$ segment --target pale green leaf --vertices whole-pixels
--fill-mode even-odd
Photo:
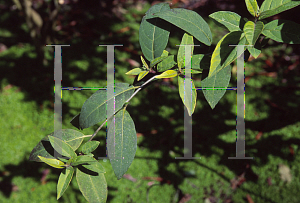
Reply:
[[[256,0],[245,0],[246,5],[248,10],[252,16],[256,17],[258,16],[259,8],[258,4],[257,4]]]
[[[162,61],[168,57],[168,55],[165,55],[161,56],[157,58],[155,58],[155,59],[151,61],[150,65],[150,69],[151,68]]]
[[[294,44],[300,44],[300,24],[298,24],[292,21],[287,20],[277,19],[278,20],[274,20],[266,24],[262,32],[264,35],[276,41],[285,43]]]
[[[137,81],[138,81],[145,77],[149,72],[150,71],[143,71],[139,73]]]
[[[183,103],[186,107],[190,116],[192,115],[195,109],[196,105],[197,94],[196,89],[194,83],[192,79],[190,79],[192,84],[191,91],[192,89],[192,95],[188,96],[190,95],[187,96],[187,101],[185,101],[185,96],[184,96],[186,92],[185,93],[185,88],[184,83],[186,79],[187,78],[183,78],[183,76],[178,76],[178,82],[179,90],[179,94],[183,102]]]
[[[168,70],[166,71],[161,74],[157,76],[155,77],[157,78],[170,78],[174,77],[178,75],[177,71],[173,70]]]
[[[156,4],[149,9],[146,14],[143,18],[139,29],[139,42],[143,53],[145,57],[148,61],[151,61],[161,55],[167,44],[169,36],[170,31],[170,24],[154,16],[153,13],[160,12],[164,12],[170,10],[169,4],[167,3],[158,3],[160,4]]]
[[[205,20],[198,14],[195,12],[190,10],[179,8],[175,8],[168,11],[159,12],[154,14],[154,16],[156,16],[165,20],[182,29],[186,32],[192,35],[198,40],[203,43],[209,46],[211,45],[212,39],[212,35],[209,27]]]
[[[211,76],[215,74],[227,66],[232,62],[238,58],[237,53],[237,46],[235,45],[246,45],[246,39],[244,33],[240,31],[235,31],[225,35],[218,43],[212,55],[210,68],[209,72],[209,76]],[[234,46],[229,46],[229,45],[233,45]]]
[[[149,70],[148,64],[147,64],[142,56],[141,55],[141,60],[144,67]]]
[[[99,146],[100,142],[98,141],[90,141],[86,143],[82,146],[82,153],[87,154],[92,152]]]
[[[249,21],[245,24],[244,29],[245,36],[249,44],[250,45],[254,45],[256,42],[262,31],[264,27],[264,26],[263,22],[259,21],[255,24],[254,22],[250,21]]]
[[[144,68],[135,68],[131,70],[124,74],[131,75],[137,75],[141,72],[145,70]]]
[[[190,34],[185,33],[182,38],[181,43],[178,50],[177,58],[177,62],[179,69],[183,68],[185,65],[185,51],[187,48],[188,47],[183,45],[193,45],[190,48],[191,52],[191,56],[193,55],[194,45],[193,47],[194,43],[193,40],[193,36],[189,35]]]
[[[241,23],[243,23],[243,20],[240,15],[237,14],[233,12],[227,11],[220,11],[213,13],[208,16],[217,22],[225,26],[230,32],[235,31],[241,31],[242,28],[240,27],[242,26]]]
[[[64,166],[65,164],[61,161],[57,159],[53,158],[55,159],[49,158],[47,158],[39,156],[37,157],[43,162],[55,168],[64,168]]]
[[[259,16],[259,20],[264,19],[266,18],[277,14],[300,5],[300,0],[265,0],[262,4],[260,9]]]
[[[137,139],[135,127],[134,123],[128,112],[127,112],[125,108],[119,111],[114,117],[115,121],[110,124],[107,135],[107,144],[108,156],[113,169],[117,179],[121,179],[130,166],[134,159],[137,147]]]
[[[49,136],[49,140],[53,148],[59,153],[64,156],[71,158],[73,158],[77,156],[76,154],[69,144],[68,144],[62,140],[58,138],[53,136]]]
[[[229,65],[227,66],[215,74],[210,77],[210,76],[201,81],[201,84],[202,88],[210,88],[208,89],[203,89],[203,93],[205,97],[212,109],[214,109],[214,108],[219,101],[223,96],[225,94],[226,90],[225,88],[227,88],[230,80],[231,74],[231,66]]]
[[[175,62],[174,55],[171,55],[169,56],[157,65],[157,70],[158,72],[162,72],[172,68],[178,63]]]
[[[70,182],[71,182],[73,176],[74,170],[74,168],[72,167],[68,167],[64,169],[61,173],[58,180],[57,189],[57,200],[62,196],[68,187]]]

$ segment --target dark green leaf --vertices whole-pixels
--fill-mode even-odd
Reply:
[[[191,96],[187,96],[187,101],[185,101],[185,88],[184,86],[185,78],[181,77],[183,76],[178,76],[178,82],[179,90],[179,94],[183,102],[183,103],[186,107],[190,116],[192,115],[195,109],[196,104],[197,94],[196,89],[194,83],[192,79],[190,79],[192,84],[192,94]]]
[[[220,11],[213,13],[209,15],[209,17],[221,24],[225,26],[230,32],[235,31],[241,31],[240,25],[241,17],[241,16],[233,12],[227,11]]]
[[[265,0],[262,4],[260,9],[259,16],[259,20],[275,15],[284,11],[295,7],[299,5],[300,5],[300,0]]]
[[[246,40],[245,35],[243,32],[239,31],[235,31],[225,35],[218,43],[212,55],[211,62],[211,64],[209,72],[209,76],[211,76],[215,74],[227,66],[232,62],[237,59],[237,48],[236,44],[237,45],[246,45]],[[230,45],[234,45],[235,46],[228,46]]]
[[[79,188],[86,200],[91,203],[106,203],[107,197],[107,183],[104,174],[101,170],[96,167],[95,166],[92,171],[90,168],[90,165],[83,165],[82,167],[78,167],[76,170],[76,177]],[[94,163],[97,163],[101,165],[101,164],[97,162]],[[98,169],[95,171],[93,170]]]
[[[167,3],[161,3],[153,6],[148,10],[146,14],[143,18],[139,29],[139,42],[143,53],[145,57],[148,61],[151,61],[156,58],[161,56],[161,55],[167,44],[169,36],[170,31],[170,25],[166,22],[160,19],[153,16],[153,13],[160,12],[164,12],[170,10],[169,4]]]
[[[172,68],[177,64],[174,59],[174,55],[171,55],[169,56],[157,65],[157,70],[158,72],[162,72]]]
[[[108,98],[107,100],[107,91],[105,90],[100,90],[96,92],[90,97],[90,98],[86,100],[82,107],[79,120],[80,120],[80,125],[83,129],[94,125],[98,123],[102,123],[106,121],[107,111],[106,112],[107,106],[107,102],[114,101],[114,97]],[[117,112],[124,104],[130,97],[133,94],[135,87],[130,85],[126,83],[116,83],[115,86],[115,112]],[[109,117],[112,115],[108,115]]]
[[[231,67],[229,64],[228,66],[224,68],[220,71],[210,77],[209,76],[202,81],[201,82],[202,89],[203,88],[227,88],[230,80],[231,74]],[[226,89],[207,89],[202,91],[205,97],[212,109],[214,109],[214,108],[221,98],[222,98],[226,91]]]
[[[73,158],[77,156],[75,152],[74,151],[71,146],[62,140],[58,138],[53,136],[49,136],[49,140],[53,148],[59,153],[64,156],[71,158]]]
[[[266,24],[262,33],[263,34],[268,37],[276,41],[285,43],[294,44],[300,44],[300,24],[298,24],[292,21],[277,19],[279,20],[274,20]]]
[[[86,143],[85,143],[82,148],[82,153],[87,154],[92,152],[99,146],[100,142],[98,141],[90,141]]]
[[[211,45],[212,39],[212,35],[209,27],[205,20],[198,14],[195,12],[190,10],[179,8],[175,8],[168,11],[158,12],[160,13],[155,13],[154,16],[156,16],[165,20],[182,29],[188,33],[192,35],[198,40],[203,43],[209,46]]]
[[[117,113],[114,118],[116,122],[112,122],[108,129],[107,140],[107,144],[108,156],[117,179],[121,179],[122,177],[128,169],[132,162],[134,158],[136,152],[137,146],[137,139],[135,127],[134,123],[128,112],[124,108]]]
[[[161,56],[157,58],[155,58],[155,59],[151,61],[150,65],[150,69],[151,68],[162,61],[168,57],[168,55],[165,55]]]
[[[97,162],[97,160],[96,160],[92,157],[88,155],[80,155],[82,156],[77,156],[71,164],[73,166],[75,166],[85,164],[92,164],[93,162]],[[105,172],[104,170],[103,173]]]
[[[57,200],[62,196],[68,187],[70,182],[71,182],[74,171],[74,168],[72,167],[68,167],[64,169],[61,173],[59,177],[58,183],[57,186]]]

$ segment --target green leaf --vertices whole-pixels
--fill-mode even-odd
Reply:
[[[201,82],[202,89],[203,88],[227,88],[230,80],[231,74],[231,66],[229,65],[227,66],[217,73],[211,76],[212,77],[209,76],[202,81]],[[226,89],[207,89],[202,91],[205,97],[212,109],[214,109],[214,108],[221,98],[222,98],[226,91]]]
[[[61,173],[59,177],[58,183],[57,186],[57,200],[62,196],[68,187],[70,182],[71,182],[72,176],[73,178],[74,168],[72,167],[68,167],[64,169]]]
[[[170,31],[170,24],[158,18],[151,14],[158,12],[164,12],[170,10],[169,4],[167,3],[161,3],[153,6],[147,11],[145,16],[143,17],[139,30],[139,42],[143,53],[145,57],[148,61],[151,61],[156,58],[161,56],[161,55],[167,44],[169,36]]]
[[[209,15],[209,17],[221,24],[225,26],[230,32],[237,31],[241,31],[240,25],[242,18],[241,20],[241,16],[233,12],[227,11],[219,11],[214,13],[213,13]]]
[[[80,190],[87,201],[91,203],[106,203],[107,197],[107,183],[105,178],[104,173],[103,174],[99,168],[98,170],[95,166],[92,171],[89,165],[83,165],[82,167],[78,167],[76,170],[76,179]],[[95,162],[95,164],[97,163],[101,165],[99,162]]]
[[[142,68],[135,68],[131,70],[124,74],[131,75],[137,75],[145,69]]]
[[[264,35],[276,41],[285,43],[294,44],[300,44],[300,24],[298,24],[292,21],[277,19],[279,20],[274,20],[266,24],[262,32]]]
[[[155,59],[151,61],[150,65],[150,69],[151,68],[162,61],[168,57],[168,54],[167,56],[163,55],[165,56],[161,56],[157,58],[155,58]]]
[[[80,121],[80,125],[83,129],[86,128],[90,127],[98,123],[102,123],[106,121],[107,113],[106,109],[107,107],[107,102],[114,101],[114,97],[113,96],[107,99],[107,91],[105,90],[100,90],[96,92],[90,97],[90,98],[86,100],[82,107],[79,120]],[[115,86],[115,112],[122,108],[125,103],[130,97],[133,94],[135,87],[130,85],[126,83],[116,83]],[[112,115],[108,115],[108,117],[110,116]]]
[[[115,124],[113,121],[109,127],[107,137],[107,144],[108,156],[115,174],[118,180],[121,179],[130,166],[134,158],[136,152],[137,146],[137,139],[135,127],[134,123],[128,112],[124,108],[117,113],[114,118],[115,120]]]
[[[82,153],[87,154],[92,152],[99,146],[100,142],[98,141],[90,141],[86,143],[85,143],[82,148]]]
[[[157,70],[158,72],[162,72],[172,68],[177,64],[174,59],[174,55],[171,55],[169,56],[157,65]]]
[[[258,4],[257,4],[256,0],[245,0],[246,5],[248,10],[252,16],[256,17],[258,16],[259,8]]]
[[[177,71],[173,70],[168,70],[166,71],[161,74],[155,77],[158,78],[169,78],[176,77],[178,75]]]
[[[209,76],[211,76],[215,74],[227,66],[232,62],[240,56],[237,56],[237,45],[246,45],[246,39],[244,33],[240,31],[235,31],[225,35],[218,43],[212,55],[211,62],[210,70],[209,71]],[[228,46],[230,45],[234,45],[236,46]]]
[[[202,73],[202,70],[197,70],[191,69],[191,73],[194,74],[198,74]],[[184,68],[182,72],[183,72],[184,75],[185,73],[185,69]]]
[[[299,5],[300,5],[300,1],[298,0],[265,0],[262,4],[260,9],[259,16],[259,20],[264,19],[271,16],[275,15],[284,11],[295,7]]]
[[[155,13],[154,16],[156,16],[165,20],[182,29],[188,33],[192,35],[198,40],[203,43],[209,46],[211,45],[212,39],[212,35],[209,27],[205,20],[198,14],[195,12],[190,10],[179,8],[175,8],[168,11],[158,12],[160,13]]]
[[[49,136],[49,139],[52,146],[57,152],[64,156],[71,158],[73,158],[77,156],[75,152],[74,151],[71,146],[62,140],[58,138],[53,136]]]
[[[194,111],[196,106],[196,102],[197,94],[196,89],[194,83],[192,79],[190,79],[192,83],[192,96],[187,96],[187,99],[189,100],[185,101],[184,93],[185,95],[185,89],[184,84],[185,78],[181,77],[183,76],[178,76],[178,82],[179,90],[179,94],[183,102],[183,103],[186,107],[190,116],[192,115]]]
[[[143,64],[144,67],[148,70],[149,70],[148,64],[147,64],[142,56],[141,55],[141,60]]]
[[[246,47],[250,53],[254,58],[256,58],[260,55],[261,51],[261,46],[259,42],[257,41],[255,45],[253,46],[246,46]]]
[[[72,167],[73,166],[76,166],[84,164],[91,164],[95,162],[96,162],[98,161],[93,158],[93,157],[86,155],[79,155],[81,156],[77,156],[75,160],[74,158],[74,161],[70,163]],[[100,171],[103,171],[103,173],[105,172],[104,169]]]
[[[261,33],[264,28],[264,26],[263,22],[259,21],[255,24],[254,22],[250,21],[249,21],[245,24],[244,29],[245,36],[249,44],[250,45],[254,45],[259,37]]]
[[[37,155],[47,158],[54,158],[54,151],[55,151],[51,145],[49,140],[49,136],[55,136],[61,139],[71,146],[74,151],[80,146],[84,138],[89,136],[75,130],[71,129],[64,129],[60,130],[55,133],[54,132],[49,135],[48,135],[41,140],[34,148],[31,153],[29,159],[31,161],[35,161],[40,162],[40,160]]]
[[[210,64],[211,56],[202,54],[197,54],[192,56],[192,67],[190,67],[194,70],[197,70],[202,71],[204,69],[209,69]]]
[[[194,45],[193,38],[194,37],[190,35],[186,33],[185,33],[182,38],[180,46],[178,52],[177,58],[177,62],[179,69],[183,68],[185,65],[185,49],[186,47],[182,45]],[[191,46],[191,57],[193,54],[194,46]]]
[[[143,71],[139,73],[137,81],[139,81],[146,76],[149,72],[150,71]]]
[[[64,168],[64,166],[65,164],[61,161],[57,159],[53,158],[55,159],[49,158],[47,158],[39,156],[37,157],[43,162],[55,168]]]

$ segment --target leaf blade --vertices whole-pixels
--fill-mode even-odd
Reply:
[[[128,112],[127,112],[125,108],[121,110],[114,116],[115,122],[116,123],[112,122],[109,128],[107,136],[107,144],[108,156],[115,174],[118,180],[121,179],[130,166],[135,156],[136,151],[137,147],[137,138],[134,123]]]
[[[265,0],[262,4],[260,10],[259,16],[259,20],[261,20],[274,15],[278,14],[282,12],[293,8],[299,5],[300,5],[300,1],[299,0],[293,1],[295,0],[280,0],[282,1],[274,0]]]
[[[186,33],[185,32],[182,38],[181,43],[178,50],[177,58],[177,62],[179,69],[183,68],[185,65],[185,48],[187,47],[183,45],[193,45],[190,47],[191,51],[191,56],[193,55],[194,45],[193,47],[194,43],[193,40],[193,36],[190,35]]]
[[[59,177],[59,178],[57,186],[57,200],[62,196],[68,187],[70,182],[71,182],[73,176],[74,170],[74,168],[72,167],[68,167],[64,169],[61,173]]]
[[[186,107],[188,111],[188,114],[191,116],[194,112],[196,106],[196,102],[197,94],[195,86],[193,80],[190,78],[192,86],[192,93],[191,97],[189,96],[187,96],[188,101],[185,101],[185,84],[184,84],[186,79],[181,76],[178,76],[178,80],[179,94],[183,103]]]
[[[77,156],[76,154],[69,144],[68,144],[62,140],[58,138],[53,136],[49,136],[49,140],[53,148],[62,155],[65,156],[70,157],[68,158],[73,158]]]
[[[156,13],[153,15],[165,20],[178,27],[182,29],[188,33],[192,35],[198,40],[203,43],[209,46],[211,45],[212,39],[212,35],[209,27],[205,20],[198,14],[195,12],[190,10],[178,8],[175,8],[168,11]]]
[[[100,142],[98,141],[90,141],[86,143],[82,146],[82,153],[87,154],[92,152],[99,146]]]
[[[156,78],[169,78],[176,77],[178,75],[177,71],[173,70],[168,70],[166,71],[161,74],[156,76]]]
[[[64,168],[64,164],[63,162],[59,160],[54,158],[54,159],[42,157],[40,156],[37,157],[43,162],[55,168]]]
[[[252,16],[256,17],[258,16],[259,8],[258,4],[257,4],[256,0],[245,0],[246,5],[249,12]]]

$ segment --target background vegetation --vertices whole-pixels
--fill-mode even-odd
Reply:
[[[298,105],[300,101],[300,56],[300,46],[277,43],[270,40],[257,60],[250,58],[245,66],[246,94],[246,109],[245,113],[246,131],[246,156],[254,157],[254,160],[228,160],[228,157],[235,156],[236,116],[236,92],[229,89],[213,111],[204,98],[202,91],[198,91],[198,100],[193,119],[193,156],[202,158],[198,160],[177,160],[173,158],[183,156],[183,122],[184,114],[182,102],[179,96],[176,79],[164,79],[156,82],[137,94],[128,107],[137,129],[138,147],[135,159],[123,178],[117,181],[109,162],[100,161],[107,171],[105,175],[108,183],[108,202],[203,202],[207,203],[228,202],[299,202],[300,178],[299,160],[300,150],[300,117]],[[28,18],[28,10],[24,10],[27,0],[13,1],[0,0],[0,131],[1,135],[0,188],[0,202],[56,202],[56,185],[60,171],[41,163],[29,162],[28,158],[31,151],[41,138],[53,132],[54,126],[53,104],[54,70],[53,48],[43,46],[49,44],[67,44],[71,47],[62,47],[63,87],[106,87],[106,48],[97,46],[103,44],[124,44],[115,48],[115,82],[133,83],[134,77],[124,75],[128,70],[141,65],[140,58],[141,52],[138,40],[139,25],[144,14],[156,1],[142,1],[124,0],[102,1],[66,0],[64,4],[56,4],[52,1],[32,0],[32,16],[41,16]],[[219,39],[226,34],[226,30],[214,24],[207,16],[217,10],[230,10],[250,19],[244,1],[234,0],[229,1],[213,0],[173,0],[171,7],[181,7],[194,10],[207,20],[213,33],[213,47],[194,48],[196,53],[212,52]],[[95,90],[69,91],[63,90],[63,128],[74,128],[69,122],[79,111],[84,102]],[[64,196],[57,202],[85,202],[74,179]],[[175,54],[184,31],[175,28],[171,30],[168,52]],[[299,7],[273,17],[291,20],[299,23]],[[105,155],[106,130],[101,130],[96,139],[101,142],[97,152],[99,157]],[[236,65],[232,70],[231,88],[236,85]],[[195,86],[200,88],[201,76],[195,75]],[[92,134],[96,127],[83,130],[84,134]]]

